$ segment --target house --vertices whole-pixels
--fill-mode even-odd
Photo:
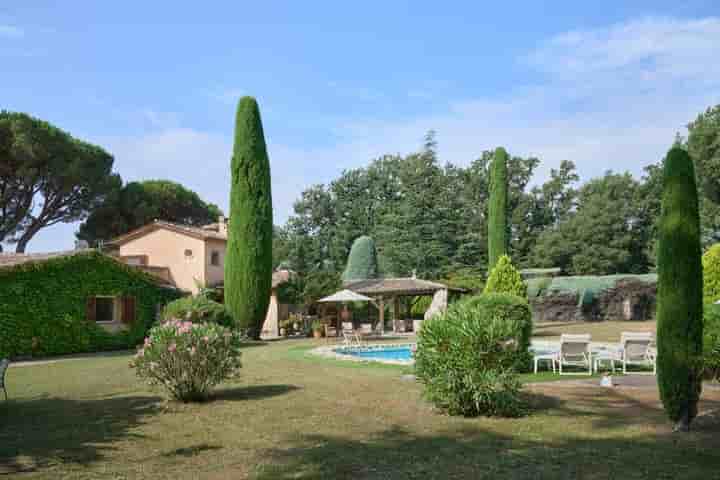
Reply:
[[[141,266],[165,276],[168,281],[183,290],[196,294],[204,287],[213,287],[221,285],[224,279],[224,264],[227,240],[227,220],[221,217],[219,222],[201,227],[183,225],[162,221],[153,222],[114,239],[106,245],[115,250],[122,261],[128,264]]]
[[[114,239],[106,245],[115,251],[119,258],[127,264],[136,266],[162,278],[182,290],[196,294],[204,287],[222,287],[224,280],[224,266],[227,242],[227,218],[219,217],[218,222],[203,226],[188,226],[162,221],[156,221]],[[287,318],[291,307],[278,301],[277,288],[290,279],[290,271],[282,270],[273,274],[271,297],[265,322],[262,331],[265,336],[279,336],[279,322]]]
[[[181,292],[168,282],[139,268],[124,264],[116,258],[91,249],[37,254],[0,254],[0,357],[37,356],[127,348],[131,348],[140,342],[164,304],[181,296]]]

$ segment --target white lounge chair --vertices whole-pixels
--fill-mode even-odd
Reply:
[[[373,329],[371,323],[361,323],[360,328],[357,332],[358,335],[361,340],[370,337],[374,335]]]
[[[563,365],[582,367],[586,367],[588,376],[592,374],[592,356],[590,346],[591,336],[588,334],[561,334],[560,348],[558,355],[559,371],[560,375],[577,374],[573,372],[563,372]]]
[[[342,322],[342,327],[343,343],[347,346],[351,346],[354,342],[356,345],[360,345],[360,338],[356,332],[353,328],[352,322]]]
[[[623,373],[648,374],[656,375],[656,357],[654,348],[652,346],[654,342],[654,338],[652,332],[621,332],[621,358],[623,366]],[[652,366],[652,372],[628,372],[626,367],[630,364],[635,365]]]

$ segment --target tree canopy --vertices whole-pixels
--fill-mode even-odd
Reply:
[[[40,230],[58,223],[69,223],[85,219],[87,215],[103,203],[109,193],[115,191],[120,185],[120,177],[112,172],[113,157],[101,148],[73,137],[68,133],[46,122],[23,113],[0,111],[0,244],[16,244],[16,252],[24,252],[29,242]]]
[[[198,194],[175,182],[167,180],[149,180],[138,182],[130,182],[109,194],[101,205],[93,211],[81,225],[77,234],[78,239],[85,240],[94,245],[101,240],[109,240],[156,220],[162,220],[175,223],[199,226],[217,221],[222,212],[215,204],[207,203],[200,198]]]

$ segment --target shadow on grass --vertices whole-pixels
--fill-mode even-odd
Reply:
[[[74,463],[84,465],[103,460],[105,451],[113,450],[113,443],[119,440],[140,436],[130,431],[143,423],[145,418],[158,412],[162,398],[154,396],[118,396],[105,398],[84,400],[72,400],[52,397],[27,400],[12,400],[0,406],[0,475],[10,475],[21,472],[26,472],[60,463]]]
[[[162,454],[163,457],[174,457],[178,456],[183,457],[192,457],[201,453],[209,451],[213,451],[222,449],[222,446],[218,445],[201,444],[189,447],[178,448]]]
[[[260,400],[266,398],[273,397],[286,394],[300,389],[300,387],[294,385],[279,384],[275,385],[258,385],[236,388],[217,389],[210,398],[210,401],[229,400]]]
[[[604,401],[596,395],[583,396],[579,403],[573,398],[566,401],[540,395],[532,396],[531,402],[536,411],[530,418],[490,420],[458,419],[460,425],[448,426],[445,431],[430,435],[395,425],[367,438],[340,431],[335,435],[312,434],[288,439],[288,443],[265,453],[269,461],[258,467],[255,478],[262,479],[417,479],[550,479],[671,478],[700,479],[716,478],[720,465],[720,455],[715,454],[720,446],[720,402],[705,402],[691,434],[671,434],[668,420],[660,409],[628,397],[621,392],[614,392]],[[542,415],[542,421],[553,422],[551,426],[539,425],[533,415]]]

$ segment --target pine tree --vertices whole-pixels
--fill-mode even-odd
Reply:
[[[658,383],[661,399],[670,419],[675,422],[675,430],[687,431],[697,412],[697,405],[702,385],[700,378],[703,328],[702,319],[702,304],[703,294],[698,196],[693,162],[686,151],[676,146],[669,151],[664,163],[662,207],[659,229],[658,252],[657,338],[658,346]]]
[[[495,151],[493,161],[490,168],[490,180],[489,185],[490,195],[488,211],[488,252],[489,258],[488,273],[492,270],[501,256],[507,254],[507,223],[508,181],[507,168],[508,154],[502,147],[498,147]]]
[[[236,119],[234,146],[231,168],[231,191],[227,251],[225,266],[225,302],[238,327],[244,330],[253,338],[258,338],[267,312],[271,290],[273,225],[270,168],[259,109],[256,100],[251,97],[243,97],[238,104]]]
[[[354,281],[375,278],[378,276],[377,254],[374,240],[368,236],[360,236],[353,243],[349,254],[345,270],[342,275],[342,281],[346,283]]]

